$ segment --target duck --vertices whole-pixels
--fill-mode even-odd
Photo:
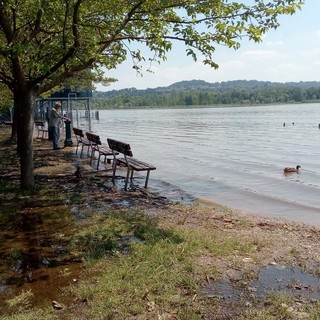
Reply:
[[[284,173],[288,173],[293,172],[299,173],[299,171],[301,167],[302,166],[298,165],[294,168],[295,167],[287,167],[283,169]]]
[[[82,174],[81,171],[80,166],[77,166],[77,169],[74,174],[76,177],[76,178],[81,179],[82,178]]]

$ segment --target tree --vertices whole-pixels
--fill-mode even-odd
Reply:
[[[151,64],[166,60],[166,53],[170,50],[175,41],[182,41],[186,47],[186,53],[195,60],[201,55],[203,63],[214,68],[218,67],[214,60],[215,45],[221,44],[235,49],[239,48],[241,38],[245,36],[256,42],[260,42],[263,34],[271,28],[278,28],[277,16],[284,14],[293,14],[304,2],[299,0],[255,0],[253,5],[225,0],[91,0],[0,0],[0,81],[12,91],[14,102],[14,119],[17,129],[17,150],[20,158],[21,176],[21,188],[34,188],[32,131],[33,127],[33,114],[34,98],[59,85],[83,70],[90,69],[97,72],[104,66],[108,70],[114,68],[130,55],[133,61],[133,68],[140,72],[139,62],[149,59]]]
[[[8,107],[12,106],[12,95],[11,91],[9,91],[7,87],[1,83],[0,84],[0,114],[1,116],[1,112],[6,112],[8,109]]]

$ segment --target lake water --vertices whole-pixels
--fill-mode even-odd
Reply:
[[[92,131],[99,134],[103,142],[107,143],[107,138],[113,138],[131,144],[135,157],[156,166],[158,170],[151,172],[150,191],[162,189],[165,194],[168,185],[173,185],[198,198],[219,203],[246,211],[270,217],[280,217],[310,224],[320,225],[320,104],[291,105],[180,109],[132,110],[105,110],[99,112],[99,120],[92,120]],[[287,166],[294,167],[301,164],[300,174],[283,175],[283,168]],[[80,127],[85,125],[80,123]]]

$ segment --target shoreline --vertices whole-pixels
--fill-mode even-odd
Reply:
[[[265,214],[260,214],[256,212],[252,212],[244,210],[238,208],[234,208],[214,201],[198,198],[194,201],[196,205],[200,205],[201,207],[206,208],[230,212],[236,216],[245,218],[254,221],[267,222],[271,222],[279,224],[289,224],[299,226],[302,228],[319,228],[319,226],[301,221],[292,220],[288,218],[276,216],[272,216]]]
[[[295,223],[299,223],[305,225],[311,226],[320,227],[320,213],[318,209],[286,202],[276,199],[268,199],[264,200],[266,203],[271,202],[276,204],[277,209],[275,209],[275,205],[273,205],[270,210],[266,205],[263,208],[252,210],[248,207],[244,209],[240,208],[231,204],[226,204],[212,200],[203,198],[199,198],[199,201],[205,203],[213,203],[214,205],[218,204],[222,207],[229,207],[235,210],[238,210],[249,214],[256,215],[268,219],[277,219],[289,222]],[[256,202],[255,206],[259,205],[257,200],[252,200]]]
[[[242,208],[239,206],[208,198],[194,195],[194,194],[181,189],[180,186],[169,183],[155,178],[154,181],[154,185],[150,184],[150,190],[154,189],[157,193],[166,195],[166,193],[170,194],[174,192],[175,196],[168,196],[169,200],[180,202],[187,205],[191,203],[201,204],[205,207],[228,209],[253,216],[257,216],[263,219],[284,221],[289,223],[305,225],[311,227],[320,227],[320,213],[318,209],[287,202],[283,201],[280,199],[274,199],[261,197],[254,195],[252,199],[249,199],[250,205],[248,208]],[[263,198],[263,206],[260,206],[260,209],[249,209],[254,206],[259,206],[259,198]],[[160,190],[163,183],[165,184],[165,189]],[[268,209],[270,201],[273,204],[269,207],[272,209]],[[239,194],[237,198],[241,198]]]

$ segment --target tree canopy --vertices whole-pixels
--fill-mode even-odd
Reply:
[[[166,55],[176,41],[184,42],[187,54],[195,60],[201,57],[203,63],[214,68],[218,67],[214,59],[215,45],[223,45],[235,49],[239,48],[241,39],[247,37],[254,42],[260,42],[264,33],[279,26],[278,16],[284,14],[293,14],[304,2],[299,0],[239,1],[233,2],[225,0],[98,0],[0,0],[0,81],[13,92],[15,116],[14,121],[17,127],[17,144],[21,167],[21,187],[34,187],[33,167],[32,134],[34,98],[64,83],[78,73],[90,69],[100,78],[102,65],[108,70],[115,68],[129,56],[132,58],[134,68],[140,72],[140,62],[148,60],[154,64],[166,59]]]
[[[3,111],[4,111],[8,109],[8,107],[12,106],[12,93],[4,84],[0,83],[0,114],[2,110]]]

